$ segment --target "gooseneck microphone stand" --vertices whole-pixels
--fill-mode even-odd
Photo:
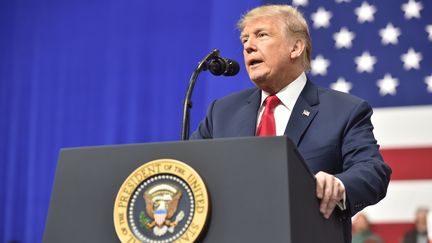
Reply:
[[[207,70],[207,62],[219,56],[219,49],[215,49],[207,55],[198,65],[195,69],[191,76],[189,81],[189,85],[187,90],[183,105],[182,131],[181,138],[183,140],[189,140],[190,124],[190,110],[192,107],[192,103],[191,98],[195,83],[199,75],[203,70]]]

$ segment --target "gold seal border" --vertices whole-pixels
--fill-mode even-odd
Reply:
[[[144,181],[153,176],[161,174],[171,174],[183,179],[190,188],[194,197],[195,206],[194,211],[194,215],[188,229],[174,242],[183,243],[194,242],[203,230],[206,224],[209,208],[209,199],[207,189],[204,182],[198,173],[191,167],[185,163],[174,159],[158,159],[146,163],[138,168],[129,175],[120,188],[120,189],[115,200],[114,211],[114,224],[117,235],[121,242],[139,243],[141,241],[137,239],[131,230],[128,223],[128,216],[127,212],[129,203],[134,192]]]

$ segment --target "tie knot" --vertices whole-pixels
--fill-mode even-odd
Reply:
[[[273,110],[280,102],[279,98],[275,95],[271,95],[266,98],[266,108]]]

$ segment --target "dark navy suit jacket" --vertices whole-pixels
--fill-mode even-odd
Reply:
[[[373,127],[370,120],[372,113],[371,107],[363,100],[354,96],[340,92],[319,87],[313,84],[308,80],[293,109],[285,133],[294,143],[313,173],[323,171],[334,175],[342,181],[346,189],[347,203],[347,210],[335,212],[344,224],[344,230],[345,242],[351,242],[351,216],[369,205],[375,204],[385,196],[390,177],[391,170],[384,162],[379,152],[379,148],[373,134]],[[230,95],[215,101],[211,104],[205,118],[190,138],[194,139],[202,139],[249,136],[255,136],[257,116],[261,99],[261,90],[254,88]]]

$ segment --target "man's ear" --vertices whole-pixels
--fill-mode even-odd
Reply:
[[[294,43],[294,44],[291,51],[291,59],[295,59],[301,56],[305,48],[305,44],[303,40],[299,39],[297,39]]]

